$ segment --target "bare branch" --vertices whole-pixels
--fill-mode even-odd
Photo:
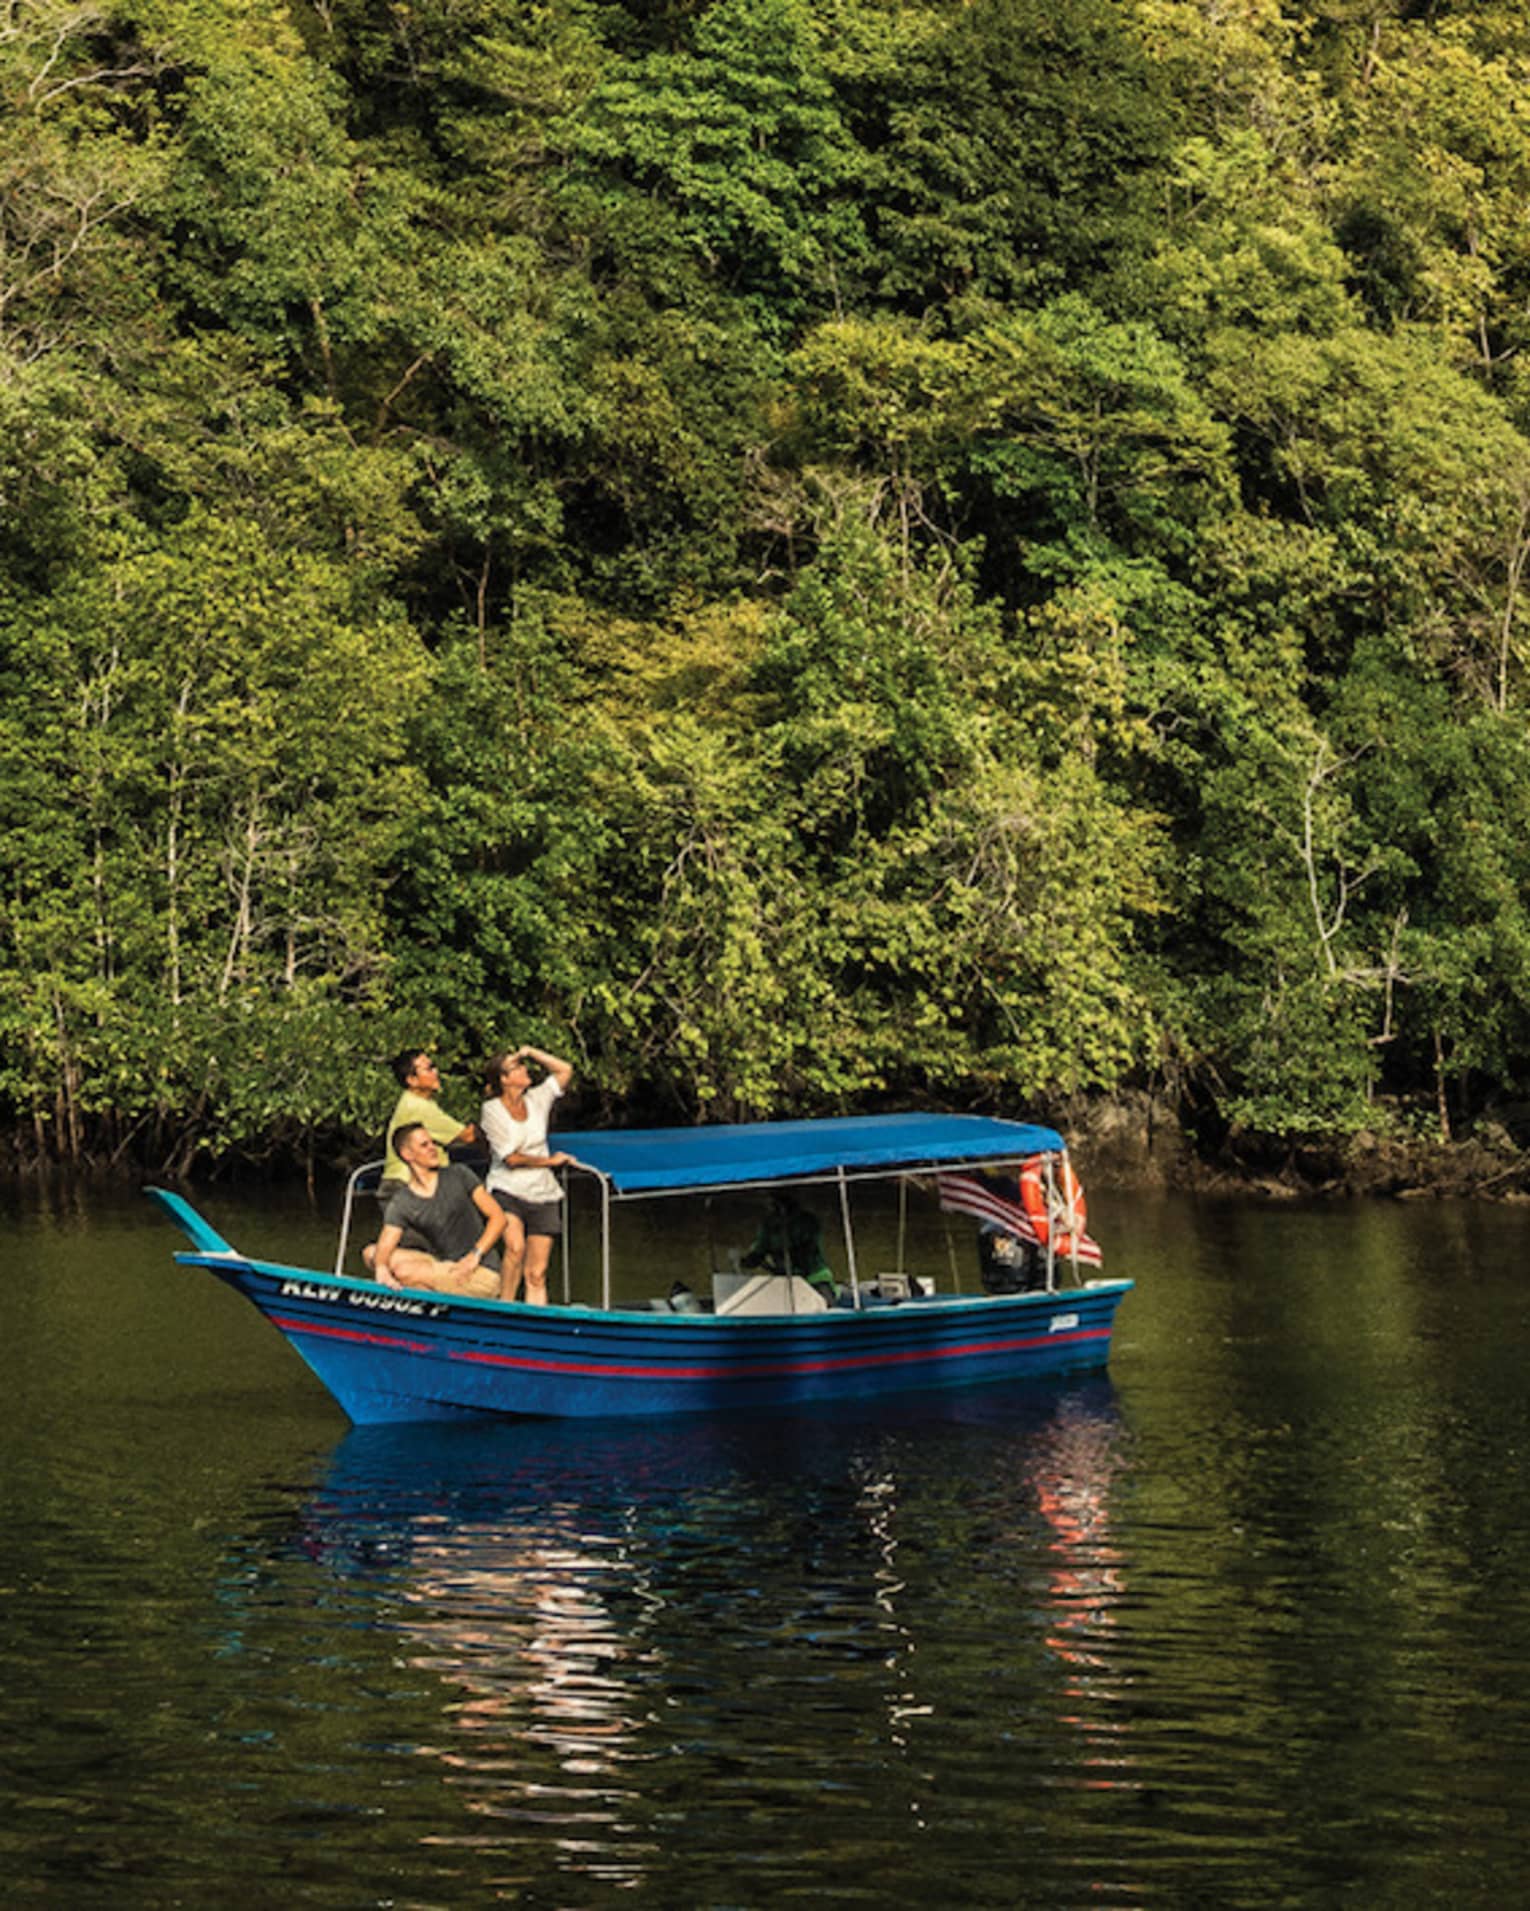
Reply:
[[[1322,786],[1365,753],[1359,750],[1342,759],[1334,754],[1326,740],[1320,738],[1303,794],[1302,852],[1315,931],[1328,974],[1338,980],[1340,973],[1334,946],[1352,898],[1381,865],[1374,851],[1369,852],[1364,865],[1356,872],[1339,862],[1334,876],[1335,896],[1331,909],[1325,911],[1320,884],[1316,838],[1316,802]]]

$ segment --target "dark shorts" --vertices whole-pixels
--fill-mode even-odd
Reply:
[[[535,1235],[557,1238],[563,1233],[563,1205],[561,1201],[528,1202],[498,1190],[491,1190],[493,1197],[505,1212],[520,1219],[527,1237]]]

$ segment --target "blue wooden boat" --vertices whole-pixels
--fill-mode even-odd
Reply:
[[[150,1190],[191,1239],[177,1261],[209,1271],[244,1295],[283,1334],[356,1424],[456,1419],[468,1416],[603,1417],[778,1409],[1102,1367],[1108,1359],[1114,1315],[1131,1281],[1081,1278],[1086,1268],[1048,1248],[1039,1290],[1013,1293],[950,1293],[915,1271],[863,1277],[856,1256],[850,1191],[857,1182],[1010,1172],[1039,1157],[1060,1172],[1067,1155],[1062,1138],[1048,1127],[969,1116],[898,1116],[560,1135],[557,1144],[599,1188],[601,1304],[526,1305],[388,1288],[341,1273],[355,1187],[349,1192],[336,1271],[323,1272],[252,1259],[227,1242],[183,1197],[163,1189]],[[668,1295],[639,1306],[612,1306],[613,1213],[631,1201],[778,1188],[830,1190],[841,1209],[848,1280],[831,1307],[799,1277],[717,1275],[712,1298],[682,1312]]]

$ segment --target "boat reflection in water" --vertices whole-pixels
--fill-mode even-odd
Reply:
[[[464,1812],[439,1814],[423,1838],[484,1849],[612,1883],[652,1882],[676,1863],[676,1828],[719,1863],[824,1787],[873,1816],[936,1830],[988,1737],[1081,1737],[1072,1785],[1118,1782],[1126,1751],[1097,1715],[1113,1696],[1107,1646],[1125,1574],[1108,1541],[1112,1487],[1125,1463],[1123,1433],[1108,1379],[1042,1386],[934,1396],[923,1404],[767,1420],[504,1425],[354,1429],[341,1444],[305,1520],[304,1547],[369,1602],[369,1623],[403,1635],[407,1665],[447,1686],[446,1732],[418,1730],[430,1709],[412,1706],[411,1753],[438,1761]]]
[[[1085,1782],[1100,1790],[1124,1781],[1130,1764],[1124,1740],[1126,1722],[1114,1715],[1112,1702],[1122,1696],[1127,1682],[1118,1671],[1111,1646],[1126,1582],[1122,1556],[1111,1543],[1111,1487],[1123,1461],[1112,1428],[1096,1416],[1068,1415],[1056,1423],[1056,1435],[1034,1475],[1037,1508],[1052,1533],[1047,1543],[1051,1620],[1045,1642],[1068,1672],[1062,1689],[1077,1705],[1062,1717],[1086,1736]]]

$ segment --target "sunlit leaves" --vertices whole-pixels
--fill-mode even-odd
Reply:
[[[633,267],[660,266],[657,250],[670,247],[692,269],[755,301],[762,329],[771,330],[832,295],[837,276],[857,274],[866,246],[853,196],[866,164],[843,123],[821,61],[812,9],[801,0],[721,0],[697,16],[685,48],[655,52],[611,73],[584,103],[568,135],[577,163],[567,190],[580,218]]]

